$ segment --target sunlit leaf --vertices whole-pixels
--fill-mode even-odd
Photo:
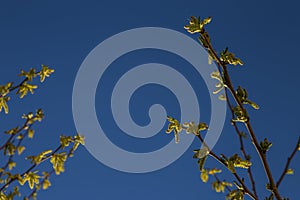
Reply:
[[[41,70],[38,74],[40,77],[40,81],[43,82],[44,82],[45,78],[50,76],[54,71],[54,69],[52,69],[45,65],[42,65],[42,69]]]
[[[9,111],[7,103],[10,99],[10,97],[0,97],[0,112],[1,112],[3,108],[4,110],[4,111],[7,115]]]
[[[290,168],[286,171],[287,176],[288,175],[293,175],[294,174],[294,170]]]
[[[201,172],[201,173],[200,177],[203,182],[206,183],[208,181],[209,175],[208,177],[208,173],[204,168]]]

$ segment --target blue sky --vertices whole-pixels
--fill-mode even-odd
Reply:
[[[237,1],[157,1],[57,1],[1,1],[0,12],[0,72],[1,84],[13,80],[17,80],[16,76],[20,70],[47,64],[55,69],[55,74],[42,85],[33,96],[28,96],[21,102],[11,101],[11,115],[0,122],[1,130],[13,127],[21,121],[16,117],[40,107],[45,111],[46,117],[42,124],[36,127],[38,132],[32,150],[42,150],[56,146],[60,134],[72,134],[76,132],[72,114],[72,90],[77,71],[85,58],[94,47],[112,35],[133,28],[154,26],[172,29],[187,34],[183,28],[191,15],[202,16],[212,16],[213,20],[207,29],[217,50],[221,50],[227,46],[245,62],[244,67],[232,67],[230,71],[235,85],[239,84],[246,88],[251,98],[262,107],[259,111],[250,111],[253,126],[260,141],[267,136],[274,144],[268,156],[275,177],[279,176],[292,147],[295,143],[300,131],[299,125],[300,101],[298,74],[300,71],[297,60],[299,56],[298,49],[300,29],[300,17],[298,13],[299,4],[295,1],[253,1],[249,2]],[[196,160],[192,159],[192,150],[197,148],[199,144],[196,139],[187,152],[173,164],[161,170],[144,174],[131,174],[117,171],[106,166],[98,161],[83,147],[78,150],[76,156],[66,163],[66,172],[60,176],[51,178],[53,184],[49,190],[38,194],[39,199],[122,199],[223,199],[223,196],[212,191],[210,184],[203,184],[200,179]],[[172,55],[154,52],[138,52],[135,56],[130,54],[128,58],[123,57],[112,66],[118,72],[124,67],[149,62],[160,62],[180,67],[181,59],[168,59]],[[145,141],[112,134],[111,139],[124,148],[141,152],[161,147],[170,139],[164,134]],[[300,197],[297,181],[300,172],[299,155],[293,161],[292,166],[296,171],[294,176],[287,176],[279,190],[293,200]],[[226,125],[220,139],[213,151],[230,154],[234,152],[235,134],[230,125]],[[148,121],[142,114],[147,112],[143,104],[137,103],[135,110],[141,111],[133,115],[137,123],[144,124]],[[264,194],[264,185],[266,181],[263,171],[260,169],[255,172],[255,176],[261,184],[257,183],[259,193]],[[98,115],[107,115],[110,120],[111,113],[101,111],[102,106],[106,110],[106,106],[96,105]],[[209,119],[209,111],[206,112],[204,100],[202,121]],[[135,94],[133,102],[141,102],[143,95]],[[96,98],[102,98],[100,86],[97,91]],[[207,165],[213,167],[217,163],[211,159]],[[187,71],[187,76],[194,78],[192,72]],[[232,180],[232,176],[225,174],[225,179]],[[169,108],[175,115],[178,110]],[[259,166],[256,156],[253,161]],[[107,123],[107,128],[112,127],[112,132],[114,127]],[[200,80],[200,89],[204,87]],[[154,103],[148,100],[146,104]]]

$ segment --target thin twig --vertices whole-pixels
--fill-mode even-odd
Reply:
[[[266,174],[270,184],[271,189],[277,199],[278,200],[282,200],[272,174],[268,163],[266,157],[265,153],[261,150],[257,139],[255,135],[249,119],[248,120],[245,124],[251,138],[253,144],[261,160]],[[208,46],[207,48],[213,55],[216,59],[217,64],[221,66],[222,67],[225,81],[225,83],[232,96],[237,104],[238,105],[246,112],[246,110],[244,106],[236,94],[232,83],[229,74],[227,70],[227,66],[221,61],[217,54],[212,47],[208,38],[204,36],[205,39]]]
[[[300,137],[299,137],[296,145],[291,154],[288,158],[284,169],[281,175],[276,184],[276,185],[278,188],[280,184],[284,178],[288,169],[289,169],[289,166],[292,160],[296,154],[296,153],[298,150],[300,143]]]
[[[11,86],[11,89],[10,87],[9,91],[5,96],[15,90],[20,87],[27,81],[28,81],[28,78],[25,78],[22,82],[15,86]],[[3,97],[2,93],[1,95],[0,93],[0,98]]]
[[[60,144],[51,154],[42,159],[39,163],[35,163],[24,172],[20,175],[21,177],[33,170],[35,167],[39,165],[46,160],[48,160],[50,158],[62,148],[62,147]],[[12,178],[14,179],[11,179],[5,184],[0,188],[0,192],[4,189],[9,185],[18,179],[16,178]]]
[[[43,183],[44,185],[45,180],[49,179],[49,178],[55,171],[53,168],[48,174],[48,175],[44,177],[42,181],[39,183],[39,187],[42,187]],[[29,199],[35,198],[34,197],[34,195],[37,191],[37,187],[35,187],[33,191],[26,197]]]
[[[244,183],[244,182],[235,171],[234,173],[232,173],[239,183],[240,183],[244,190],[245,194],[246,194],[254,200],[258,200],[258,199],[248,188]],[[228,169],[228,165],[217,155],[212,151],[209,149],[208,149],[210,157],[211,156],[225,167]],[[200,134],[197,135],[198,138],[201,142],[202,143],[206,146],[208,147],[205,143],[205,142]]]
[[[239,138],[240,145],[240,149],[243,155],[246,160],[249,160],[248,156],[244,147],[243,136],[242,138],[241,132],[238,128],[236,123],[232,121],[235,131],[237,134]],[[252,186],[252,190],[255,196],[258,198],[257,192],[256,190],[255,181],[252,173],[251,166],[249,166],[249,168],[247,170],[250,181]],[[226,101],[231,111],[232,118],[234,118],[234,112],[233,107],[229,101],[228,92],[225,92],[226,96]],[[227,90],[227,88],[224,89]]]
[[[21,131],[25,129],[25,127],[28,127],[28,119],[27,119],[21,128],[20,128],[13,134],[11,134],[11,135],[7,140],[0,148],[1,151],[8,143],[9,143],[16,137],[14,136],[18,136],[16,135],[21,132]],[[27,128],[30,129],[30,128],[31,127]]]
[[[221,181],[220,180],[217,176],[216,174],[213,175],[214,177],[218,182],[223,182]],[[225,185],[226,190],[229,192],[231,192],[231,190],[229,186]]]
[[[250,178],[251,186],[252,184],[252,189],[255,195],[257,196],[256,186],[255,185],[255,181],[252,173],[251,166],[247,169],[247,170],[249,178]],[[243,155],[246,160],[249,160],[248,155],[247,155],[245,150],[244,145],[243,139],[241,135],[237,132],[237,134],[239,134],[240,148]],[[235,126],[237,129],[236,125]]]

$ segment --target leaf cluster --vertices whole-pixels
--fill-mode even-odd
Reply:
[[[82,135],[78,134],[74,136],[60,136],[60,144],[56,149],[43,151],[34,155],[27,156],[23,156],[25,152],[29,153],[28,143],[24,144],[24,140],[33,138],[35,134],[34,125],[39,122],[42,122],[44,115],[43,109],[39,109],[35,112],[30,112],[22,116],[24,123],[8,130],[3,133],[6,138],[0,145],[0,153],[3,153],[3,158],[1,158],[0,171],[0,200],[12,200],[17,196],[25,198],[23,199],[36,199],[37,195],[37,191],[41,189],[45,190],[51,186],[50,177],[54,172],[57,176],[58,175],[65,171],[64,165],[68,158],[73,156],[74,152],[80,144],[84,145],[84,138]],[[44,82],[45,78],[50,76],[55,71],[46,65],[42,65],[42,68],[39,72],[32,68],[27,72],[22,70],[19,76],[24,77],[24,79],[20,84],[15,85],[11,82],[4,85],[0,86],[0,113],[3,108],[5,113],[8,114],[9,112],[7,103],[11,97],[11,93],[15,90],[17,90],[16,94],[20,94],[21,100],[28,92],[32,93],[38,86],[31,83],[36,77],[40,77],[40,82]],[[49,159],[52,166],[48,171],[36,169],[41,166],[41,164]],[[16,163],[17,157],[26,159],[30,161],[27,167]],[[26,195],[22,195],[19,188],[28,185],[31,190],[31,193]]]
[[[260,107],[254,102],[248,98],[248,93],[246,89],[239,86],[235,89],[232,83],[228,70],[228,66],[235,66],[244,64],[240,58],[236,57],[234,53],[230,51],[228,47],[219,53],[214,50],[208,33],[205,29],[207,24],[211,22],[211,16],[202,20],[198,17],[192,16],[188,25],[183,27],[191,34],[199,33],[198,40],[207,51],[209,63],[215,62],[219,71],[214,71],[211,75],[212,78],[217,80],[216,89],[212,94],[217,94],[224,90],[225,93],[219,95],[219,100],[225,100],[231,112],[231,124],[237,134],[240,145],[239,151],[241,151],[243,158],[236,153],[232,157],[227,157],[222,154],[219,156],[209,149],[199,132],[208,129],[207,125],[204,123],[195,124],[194,122],[185,123],[181,125],[175,118],[168,117],[169,125],[167,133],[174,131],[176,142],[178,144],[178,134],[184,129],[188,134],[192,133],[199,139],[202,144],[202,148],[194,151],[193,158],[197,158],[200,172],[200,177],[203,182],[208,182],[210,176],[214,176],[215,180],[212,184],[212,188],[217,192],[229,191],[225,199],[234,200],[243,200],[245,195],[255,200],[259,199],[256,189],[255,179],[252,173],[252,169],[251,156],[246,151],[243,141],[249,137],[253,146],[260,158],[263,167],[269,182],[266,187],[270,192],[270,197],[265,200],[272,200],[275,198],[279,200],[289,199],[287,198],[282,198],[278,188],[286,174],[290,175],[294,174],[294,170],[288,167],[299,149],[300,151],[300,136],[296,145],[288,159],[282,174],[276,183],[265,155],[272,145],[267,138],[260,142],[259,141],[253,130],[247,110],[244,105],[249,105],[256,110]],[[209,155],[212,157],[231,172],[235,179],[232,183],[225,181],[221,181],[216,174],[222,172],[216,168],[209,169],[204,167],[206,161]],[[237,172],[236,168],[243,168],[247,171],[248,179],[251,184],[251,190],[245,181],[245,177],[241,177]],[[247,129],[247,133],[240,131],[240,125],[242,125]],[[230,190],[234,183],[236,189]]]

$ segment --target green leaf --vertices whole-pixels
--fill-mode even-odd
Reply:
[[[5,85],[0,85],[0,96],[3,97],[7,95],[9,93],[13,83],[11,82],[9,82]]]
[[[42,109],[38,109],[35,114],[35,115],[31,112],[27,114],[23,114],[22,118],[26,119],[27,121],[27,125],[30,125],[37,121],[41,122],[44,117],[44,115]],[[24,130],[26,130],[25,128]]]
[[[221,75],[218,71],[213,71],[211,74],[211,78],[215,79],[219,82],[215,85],[216,89],[217,90],[213,91],[213,94],[217,94],[223,90],[226,86],[224,83],[223,77]],[[219,97],[220,100],[226,100],[226,98],[222,93]]]
[[[78,143],[82,145],[85,145],[84,136],[83,136],[78,133],[74,136],[74,139],[75,143]]]
[[[224,193],[225,189],[225,184],[222,183],[224,182],[216,181],[212,183],[212,187],[217,193],[221,192]]]
[[[54,71],[54,69],[52,69],[45,65],[42,65],[42,69],[38,74],[40,77],[40,82],[44,82],[45,78],[50,76]]]
[[[31,129],[29,129],[28,132],[28,138],[33,138],[34,134],[35,131]]]
[[[208,148],[204,146],[203,148],[198,150],[194,150],[194,154],[193,158],[199,158],[200,159],[208,155],[209,153],[209,149]]]
[[[208,125],[206,123],[202,122],[201,121],[198,125],[198,132],[205,131],[203,130],[208,130]]]
[[[212,17],[208,17],[204,19],[201,21],[201,24],[203,24],[203,26],[210,23],[212,19]]]
[[[16,148],[16,146],[12,143],[11,142],[7,143],[4,147],[4,155],[6,155],[10,156],[14,155]]]
[[[11,129],[7,131],[5,131],[5,134],[12,135],[14,135],[19,132],[19,126],[16,127]]]
[[[209,177],[208,174],[207,170],[203,169],[201,172],[201,173],[200,177],[203,182],[206,183],[207,182]]]
[[[35,156],[29,156],[25,158],[32,161],[31,162],[31,163],[38,164],[45,158],[46,158],[48,154],[52,153],[52,150],[48,150],[41,152],[39,155]]]
[[[49,179],[45,179],[43,182],[42,186],[43,190],[44,190],[48,189],[51,185],[51,181],[50,183]]]
[[[236,94],[239,99],[241,102],[241,103],[245,104],[249,104],[250,105],[255,109],[259,109],[259,106],[255,103],[252,101],[248,99],[248,94],[246,90],[247,89],[244,89],[239,86],[238,87],[237,91],[236,89]]]
[[[8,166],[10,171],[14,168],[12,167],[16,167],[16,163],[12,161],[9,161]]]
[[[228,48],[227,48],[221,52],[220,55],[220,60],[225,64],[230,64],[235,66],[237,65],[241,65],[242,67],[243,63],[239,58],[236,58],[234,54],[228,51]]]
[[[218,96],[219,100],[224,101],[228,100],[227,99],[225,95],[223,94],[221,94]]]
[[[190,17],[189,25],[184,26],[184,27],[188,32],[192,34],[201,32],[202,31],[200,25],[200,19],[199,17],[197,18],[193,16]]]
[[[30,189],[33,189],[35,184],[39,184],[39,178],[41,177],[36,174],[38,172],[30,172],[24,175],[24,179],[25,183],[27,181],[29,185]]]
[[[227,168],[233,173],[236,173],[235,166],[234,168],[234,163],[231,161],[230,160],[227,164]]]
[[[233,162],[234,167],[243,168],[249,169],[248,168],[253,164],[250,161],[246,160],[244,160],[236,154],[233,155],[233,156],[229,158],[229,161]]]
[[[290,168],[286,171],[287,176],[288,175],[293,175],[294,174],[294,170]]]
[[[249,119],[247,112],[247,111],[239,106],[235,106],[237,107],[234,107],[233,112],[234,110],[235,118],[231,120],[234,122],[242,122],[244,123],[248,121]]]
[[[204,26],[211,22],[212,18],[210,17],[206,18],[201,21],[199,16],[198,18],[197,18],[193,16],[191,16],[190,19],[189,24],[183,27],[188,31],[188,32],[192,34],[197,33],[203,33],[204,31]]]
[[[36,112],[36,113],[35,117],[37,121],[41,122],[44,117],[44,114],[42,109],[38,109]]]
[[[69,146],[69,145],[73,140],[71,136],[62,136],[61,134],[60,139],[60,143],[62,147],[62,149],[63,149],[68,146]]]
[[[168,133],[168,134],[172,132],[173,130],[175,138],[175,143],[178,143],[179,141],[179,133],[181,132],[182,128],[182,127],[178,121],[179,120],[177,120],[173,118],[168,116],[167,119],[169,121],[168,130],[167,128],[166,133]]]
[[[36,70],[33,68],[32,68],[27,72],[26,72],[23,70],[21,70],[21,74],[20,72],[19,76],[23,76],[27,78],[28,81],[32,82],[33,78],[36,77],[37,73],[36,75]]]
[[[7,103],[10,99],[10,97],[0,97],[0,112],[1,112],[3,108],[5,112],[5,114],[8,114],[9,111]]]
[[[226,200],[244,200],[244,192],[242,190],[236,189],[237,190],[233,190],[228,194],[226,196]]]
[[[14,191],[10,191],[7,197],[8,197],[9,200],[15,199],[13,198],[16,196],[21,196],[21,194],[20,194],[18,186],[15,186],[13,190]]]
[[[270,183],[267,183],[265,187],[266,187],[266,189],[272,192],[272,189]]]
[[[237,172],[235,170],[236,166],[238,168],[244,168],[248,169],[252,164],[249,160],[244,160],[237,155],[239,154],[235,154],[229,158],[225,157],[227,156],[221,155],[221,159],[227,164],[227,168],[233,173]]]
[[[188,123],[184,123],[183,125],[184,129],[185,127],[186,133],[191,133],[196,135],[199,134],[198,131],[198,127],[194,122],[190,122]]]
[[[260,143],[260,147],[263,153],[265,153],[269,150],[272,145],[272,143],[267,141],[269,140],[266,138],[265,137],[264,141],[261,141]]]
[[[17,94],[20,94],[20,98],[22,98],[30,92],[32,94],[34,93],[34,89],[36,89],[39,87],[36,85],[28,84],[26,80],[19,88],[17,92]]]
[[[197,125],[193,122],[188,122],[190,123],[185,123],[184,122],[183,127],[186,131],[186,133],[191,133],[197,135],[199,135],[200,132],[204,130],[207,130],[208,128],[207,124],[206,124],[202,122],[201,122]]]
[[[209,173],[207,174],[214,175],[218,173],[221,173],[222,171],[222,170],[215,168],[211,169],[207,172]]]
[[[18,155],[21,155],[22,153],[25,149],[25,147],[23,146],[18,146],[17,151],[18,151]]]
[[[7,196],[2,192],[0,192],[0,200],[9,200]]]
[[[65,152],[63,152],[59,154],[55,154],[51,157],[50,161],[53,165],[53,169],[54,169],[56,174],[58,175],[62,172],[64,172],[64,164],[67,158],[67,154],[66,156]]]

